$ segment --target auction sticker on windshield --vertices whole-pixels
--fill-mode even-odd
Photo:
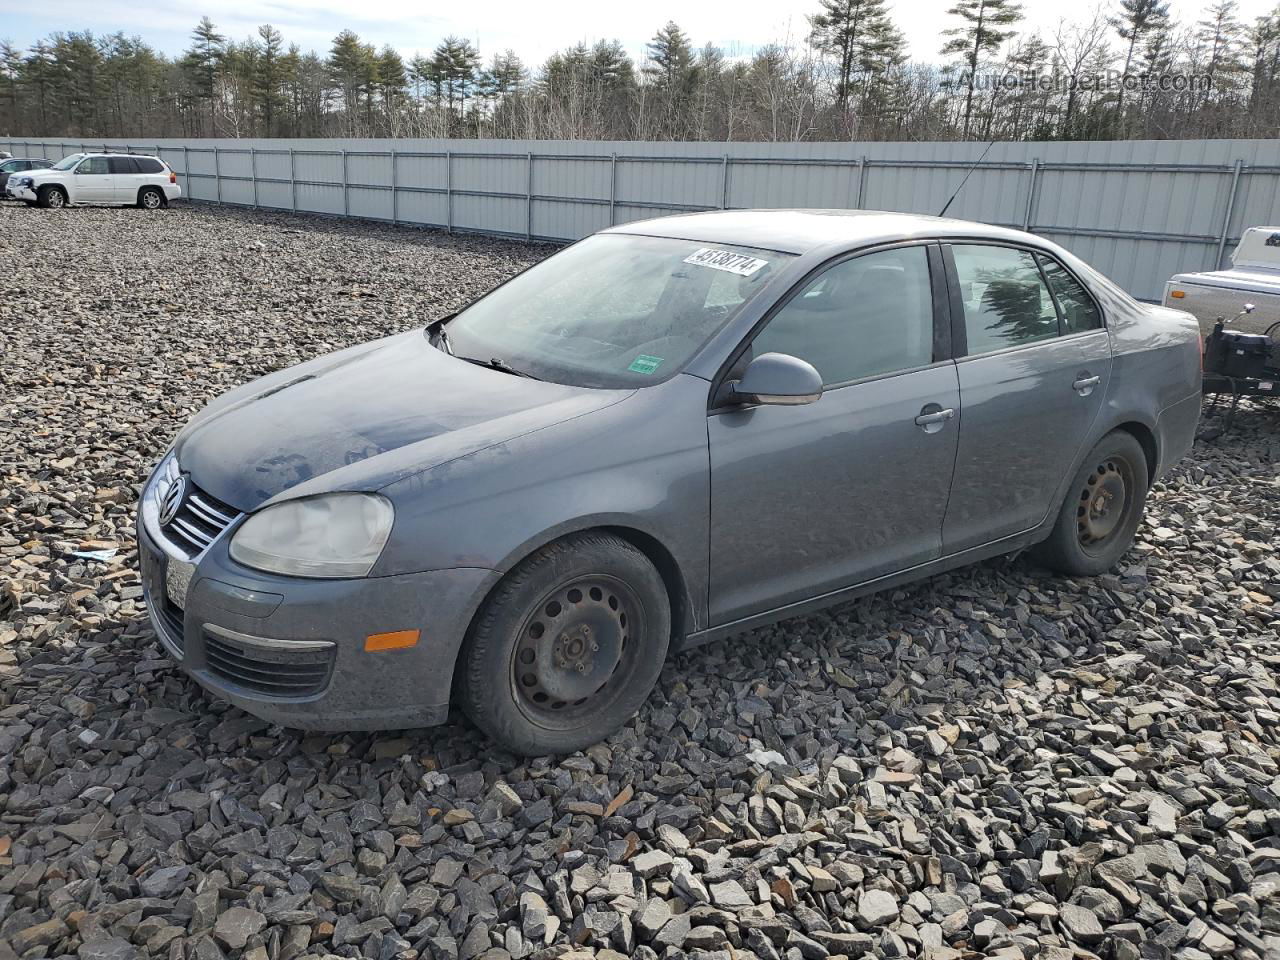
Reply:
[[[729,251],[710,248],[700,248],[684,259],[684,263],[703,266],[736,274],[742,276],[750,276],[768,264],[768,261]]]

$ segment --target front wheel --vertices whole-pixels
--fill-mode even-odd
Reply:
[[[38,202],[40,206],[53,209],[61,209],[68,205],[68,197],[66,192],[62,187],[56,186],[50,186],[40,189]]]
[[[659,677],[670,641],[671,611],[663,579],[641,550],[621,538],[606,533],[582,533],[549,544],[521,562],[503,579],[482,607],[466,639],[456,672],[458,700],[464,712],[489,736],[512,751],[527,756],[570,753],[596,743],[622,726],[641,706]]]
[[[1144,510],[1149,481],[1146,456],[1137,439],[1127,431],[1117,430],[1107,435],[1091,450],[1072,482],[1050,537],[1033,550],[1034,555],[1050,568],[1069,575],[1098,575],[1112,568],[1131,545]]]

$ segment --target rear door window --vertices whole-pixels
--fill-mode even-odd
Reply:
[[[952,247],[967,337],[967,354],[976,355],[1024,345],[1056,337],[1059,332],[1057,310],[1032,252],[1011,247],[958,244]]]
[[[127,157],[113,157],[109,158],[111,174],[134,174],[138,172],[134,159]]]

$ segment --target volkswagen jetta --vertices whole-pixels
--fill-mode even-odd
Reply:
[[[284,369],[223,395],[185,426],[144,488],[138,527],[145,592],[156,631],[187,672],[217,696],[282,725],[319,729],[415,727],[443,721],[453,701],[501,745],[528,754],[574,751],[611,734],[643,704],[673,646],[688,646],[999,554],[1031,548],[1045,565],[1069,575],[1099,574],[1112,566],[1131,544],[1150,484],[1189,449],[1199,416],[1199,342],[1195,321],[1180,311],[1141,304],[1064,249],[1031,234],[954,220],[845,210],[701,213],[612,227],[547,258],[464,309],[421,328]]]

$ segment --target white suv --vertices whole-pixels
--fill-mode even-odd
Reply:
[[[5,186],[7,195],[41,207],[61,208],[70,204],[136,205],[145,209],[159,209],[182,195],[176,175],[162,160],[154,157],[126,154],[78,154],[66,157],[48,169],[11,176]]]

